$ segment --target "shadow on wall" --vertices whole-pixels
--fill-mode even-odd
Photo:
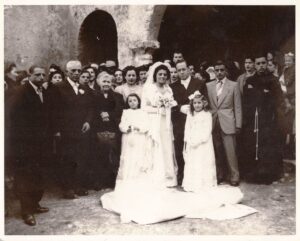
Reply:
[[[173,50],[178,48],[182,50],[187,60],[197,66],[204,60],[211,61],[215,61],[215,59],[234,59],[239,61],[243,60],[244,54],[251,54],[255,51],[260,50],[271,51],[269,50],[290,51],[294,52],[296,43],[292,41],[295,35],[295,6],[210,6],[206,5],[198,6],[180,6],[176,5],[167,7],[161,23],[158,39],[161,46],[160,50],[155,53],[154,59],[170,59]],[[289,42],[289,49],[286,48]]]

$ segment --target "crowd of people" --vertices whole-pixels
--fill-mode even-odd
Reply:
[[[48,69],[39,65],[32,65],[28,71],[19,71],[15,63],[9,63],[5,69],[5,158],[6,176],[12,175],[14,179],[14,187],[21,206],[22,217],[27,225],[36,225],[34,214],[48,212],[48,208],[38,205],[43,195],[45,177],[58,179],[64,198],[71,199],[88,194],[88,190],[132,186],[147,181],[148,185],[167,188],[181,186],[185,192],[195,192],[224,183],[237,187],[241,180],[263,184],[269,184],[280,179],[283,171],[283,158],[295,158],[295,56],[291,53],[284,54],[284,66],[280,67],[274,55],[259,53],[244,58],[245,73],[241,73],[238,62],[229,63],[219,60],[211,64],[205,61],[197,68],[185,60],[181,51],[174,51],[172,60],[166,60],[137,67],[131,65],[119,70],[115,60],[108,60],[104,63],[90,63],[84,67],[79,60],[70,60],[63,69],[53,63]],[[56,177],[49,177],[50,168],[56,169],[50,174]]]

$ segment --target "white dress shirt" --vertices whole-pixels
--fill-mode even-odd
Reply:
[[[79,87],[78,89],[79,85],[79,84],[73,81],[68,77],[67,80],[69,82],[73,89],[76,95],[78,95]]]
[[[190,76],[185,80],[180,80],[181,84],[186,88],[184,89],[187,89],[191,80],[191,76]],[[180,112],[185,114],[187,113],[189,109],[189,105],[187,103],[186,105],[182,105],[180,108]]]
[[[186,88],[184,89],[187,89],[189,84],[191,80],[191,76],[190,76],[185,80],[180,80],[182,85]]]
[[[216,87],[217,97],[221,95],[223,89],[226,79],[226,77],[222,78],[224,79],[219,80],[217,79]]]

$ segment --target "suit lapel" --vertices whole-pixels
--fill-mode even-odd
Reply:
[[[217,102],[218,102],[218,105],[219,107],[224,100],[227,95],[229,86],[228,79],[226,79],[223,87],[222,92]]]
[[[66,88],[71,95],[75,97],[79,96],[79,92],[77,96],[73,88],[70,83],[66,80]]]
[[[192,91],[194,90],[193,85],[193,79],[191,78],[189,85],[188,85],[186,90],[188,95],[193,94]]]
[[[41,100],[39,96],[36,92],[34,88],[29,84],[31,83],[28,83],[27,87],[30,95],[32,99],[36,100],[34,101],[40,104],[44,104],[41,102]],[[46,91],[43,91],[43,98],[44,96],[44,92]]]

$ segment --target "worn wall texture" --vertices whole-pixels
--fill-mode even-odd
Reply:
[[[67,60],[77,58],[78,56],[78,38],[81,26],[85,18],[94,11],[99,9],[105,11],[111,15],[115,22],[117,28],[118,42],[118,59],[121,68],[128,64],[140,65],[146,50],[150,50],[159,48],[159,43],[157,40],[161,20],[165,10],[166,6],[142,5],[137,6],[119,5],[109,5],[97,6],[93,5],[85,6],[67,6],[59,5],[57,6],[6,6],[4,13],[4,31],[5,61],[14,61],[22,68],[26,69],[33,63],[39,63],[48,66],[52,63],[56,63],[63,66]]]

